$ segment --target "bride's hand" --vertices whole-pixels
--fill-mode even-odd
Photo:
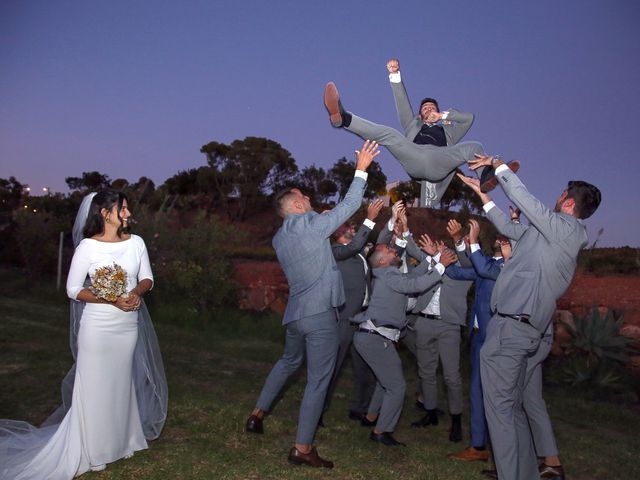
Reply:
[[[139,296],[134,293],[130,293],[127,297],[122,296],[117,298],[117,300],[112,304],[116,307],[126,312],[134,311],[138,309],[141,301]]]

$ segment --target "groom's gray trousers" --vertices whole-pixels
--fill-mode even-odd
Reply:
[[[263,411],[268,411],[276,397],[284,386],[289,377],[295,373],[303,362],[306,352],[307,362],[307,381],[302,402],[300,408],[296,444],[312,445],[319,418],[322,412],[326,394],[334,368],[338,346],[338,335],[336,310],[332,310],[287,323],[284,353],[272,369],[266,380],[257,402],[256,406]]]
[[[372,140],[386,147],[404,168],[409,176],[416,180],[426,180],[436,184],[437,199],[441,199],[455,173],[455,169],[463,165],[469,160],[474,159],[474,154],[484,154],[483,146],[478,142],[465,142],[450,146],[441,147],[432,145],[420,145],[407,138],[398,130],[366,120],[351,113],[352,118],[350,125],[345,129],[364,139]]]

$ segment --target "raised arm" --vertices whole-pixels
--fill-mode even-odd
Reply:
[[[356,150],[357,155],[355,176],[345,197],[338,205],[328,212],[313,217],[310,222],[311,227],[319,234],[327,238],[332,235],[339,226],[350,218],[357,210],[361,204],[366,183],[367,175],[366,171],[376,156],[380,153],[377,142],[366,140],[361,150]]]
[[[442,276],[439,269],[433,268],[425,272],[424,269],[428,268],[429,260],[426,259],[410,274],[390,275],[387,279],[388,286],[397,292],[406,294],[419,293],[428,290],[441,280]],[[440,260],[441,268],[445,268],[452,264],[456,259],[456,255],[449,250],[442,253]]]
[[[485,255],[481,250],[476,250],[471,254],[470,259],[477,274],[482,277],[496,280],[501,270],[500,264],[494,259]]]
[[[453,145],[457,144],[466,134],[473,124],[474,116],[471,112],[462,112],[451,108],[446,111],[448,112],[446,121],[451,123],[448,129],[450,137],[450,144]]]
[[[399,67],[399,62],[396,58],[388,60],[387,65],[387,69],[389,73],[390,82],[394,96],[395,103],[399,120],[402,127],[405,132],[416,123],[416,116],[413,112],[406,90],[401,78]]]
[[[332,250],[335,260],[343,260],[356,255],[362,250],[375,223],[373,222],[379,213],[383,205],[383,200],[376,200],[369,205],[368,209],[367,218],[363,223],[355,235],[351,242],[345,245],[339,244],[332,245]]]

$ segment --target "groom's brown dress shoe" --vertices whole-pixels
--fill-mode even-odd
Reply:
[[[344,119],[343,117],[344,111],[340,102],[339,94],[336,86],[333,82],[329,82],[325,87],[324,96],[324,103],[330,117],[331,126],[338,128],[344,126]]]
[[[564,470],[562,466],[551,466],[547,465],[543,462],[539,467],[540,478],[543,479],[561,480],[565,480]]]
[[[331,469],[335,465],[331,461],[323,459],[319,456],[315,447],[312,447],[309,453],[301,453],[295,446],[290,449],[288,456],[288,461],[293,464],[300,465],[306,465],[317,468],[323,467]]]
[[[263,420],[255,415],[250,415],[245,425],[245,431],[251,433],[262,434],[264,433],[263,426]]]
[[[494,189],[497,186],[498,182],[497,178],[495,176],[495,170],[490,166],[486,166],[483,171],[480,180],[481,186],[481,190],[483,193],[487,193]],[[519,170],[520,164],[519,160],[514,160],[507,163],[507,165],[511,171],[515,173]]]

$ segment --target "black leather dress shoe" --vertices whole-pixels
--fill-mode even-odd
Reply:
[[[349,419],[352,420],[356,421],[360,421],[365,417],[365,413],[358,412],[353,410],[350,410],[348,416]]]
[[[263,420],[255,415],[250,415],[245,425],[245,431],[251,433],[262,434],[264,433],[263,426]]]
[[[543,462],[539,467],[540,478],[542,479],[561,480],[565,480],[565,475],[564,470],[562,466],[551,466],[547,465]]]
[[[331,469],[334,465],[332,461],[324,459],[319,456],[315,447],[312,448],[309,453],[301,453],[295,446],[290,449],[288,456],[288,461],[293,464],[300,465],[306,465],[317,468],[323,467]]]
[[[420,419],[416,421],[411,423],[411,427],[418,428],[423,428],[429,425],[438,425],[438,417],[436,408],[431,410],[426,410],[426,415]]]
[[[368,427],[374,427],[377,423],[377,419],[374,421],[370,421],[365,414],[360,420],[360,422],[361,426]]]
[[[406,444],[398,441],[388,432],[383,432],[377,435],[375,432],[371,432],[369,439],[376,442],[381,443],[387,446],[406,446]]]

